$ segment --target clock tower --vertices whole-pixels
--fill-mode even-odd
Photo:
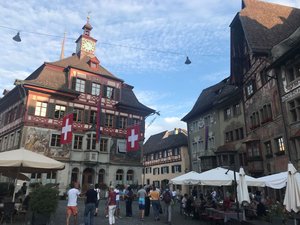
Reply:
[[[77,46],[76,49],[76,54],[81,58],[85,56],[87,56],[94,57],[95,49],[97,40],[91,37],[90,34],[90,33],[93,28],[90,24],[89,21],[89,17],[87,17],[87,22],[83,27],[83,33],[76,41]]]

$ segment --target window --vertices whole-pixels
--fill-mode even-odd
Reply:
[[[271,142],[269,141],[264,143],[265,148],[266,156],[272,156],[272,149]]]
[[[169,172],[169,166],[163,166],[165,167],[161,167],[161,174],[168,174]]]
[[[22,131],[18,130],[17,129],[15,138],[14,142],[14,146],[18,146],[20,138],[21,132]],[[1,149],[1,144],[0,146],[0,151]]]
[[[271,105],[269,104],[266,105],[265,104],[261,110],[260,109],[262,123],[265,123],[272,120],[272,114]]]
[[[130,183],[132,183],[134,179],[134,174],[133,170],[128,170],[127,175],[127,181]]]
[[[180,155],[180,148],[174,148],[173,151],[173,155],[176,156]]]
[[[180,173],[181,171],[181,165],[173,165],[172,168],[172,173]]]
[[[92,89],[91,94],[94,95],[99,96],[100,94],[100,89],[101,91],[100,86],[100,84],[96,83],[92,83]]]
[[[123,170],[119,169],[118,169],[116,173],[116,181],[118,182],[122,182],[123,180],[123,174],[124,174]]]
[[[287,79],[289,83],[300,77],[300,63],[296,63],[298,64],[295,64],[286,68],[286,71]]]
[[[139,119],[133,119],[133,125],[139,125],[141,123]]]
[[[61,138],[61,135],[59,134],[53,134],[51,135],[51,139],[50,146],[53,147],[59,147],[61,146],[60,142]]]
[[[73,112],[73,121],[76,122],[81,122],[82,121],[83,113],[83,109],[74,109]]]
[[[101,138],[100,143],[100,152],[107,152],[108,143],[108,139]]]
[[[59,105],[55,105],[55,109],[54,118],[58,119],[64,117],[66,109],[66,107],[64,106]]]
[[[160,173],[160,168],[154,168],[153,171],[153,175],[159,175]]]
[[[114,121],[114,115],[110,114],[106,114],[105,119],[105,126],[108,127],[113,127]]]
[[[233,115],[236,116],[240,115],[241,113],[241,108],[239,103],[235,105],[233,105]]]
[[[293,100],[288,103],[289,111],[290,118],[291,122],[295,122],[300,121],[300,98],[298,98]]]
[[[90,111],[89,123],[94,124],[96,123],[97,116],[97,112],[95,111]]]
[[[276,145],[277,145],[277,149],[279,154],[284,154],[285,153],[285,149],[284,142],[282,137],[275,139]]]
[[[251,126],[250,129],[254,129],[260,126],[260,124],[259,113],[257,112],[253,112],[251,116],[250,117]]]
[[[105,174],[105,170],[104,169],[100,169],[99,171],[98,178],[98,183],[100,184],[104,183]]]
[[[9,137],[9,141],[8,148],[12,148],[14,143],[14,133],[11,133]]]
[[[167,156],[167,151],[165,149],[163,152],[163,158],[166,158]]]
[[[96,133],[89,133],[91,134],[87,134],[87,149],[90,150],[95,150],[96,148]]]
[[[47,108],[47,103],[37,101],[36,104],[35,110],[35,114],[33,115],[37,116],[41,116],[44,117],[46,116]]]
[[[260,73],[261,84],[263,85],[267,83],[268,79],[268,76],[265,70],[262,70]]]
[[[119,128],[124,129],[128,128],[127,127],[127,117],[120,117],[119,120]]]
[[[259,143],[258,141],[252,141],[254,142],[250,142],[247,144],[247,148],[248,156],[249,158],[258,157],[260,157]]]
[[[255,91],[255,82],[256,81],[253,80],[249,81],[246,85],[246,96],[249,97],[253,95]]]
[[[114,95],[113,97],[114,89],[115,88],[107,86],[106,89],[106,96],[105,97],[109,99],[113,99]]]
[[[85,91],[85,80],[77,78],[76,81],[76,83],[75,90],[79,92],[84,93]]]
[[[48,172],[46,176],[46,179],[56,179],[57,173],[52,171],[53,172]]]
[[[226,120],[230,119],[231,115],[231,109],[230,108],[226,108],[224,111],[224,120]]]
[[[78,168],[73,168],[72,171],[71,178],[71,182],[78,182],[79,170]]]
[[[78,150],[82,150],[82,146],[83,136],[79,135],[74,135],[74,142],[73,149]]]

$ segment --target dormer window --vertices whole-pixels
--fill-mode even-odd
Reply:
[[[97,68],[97,64],[93,62],[91,62],[90,65],[91,68],[96,69]]]
[[[88,63],[90,67],[90,68],[94,69],[98,69],[100,62],[96,57],[92,58],[88,61]]]

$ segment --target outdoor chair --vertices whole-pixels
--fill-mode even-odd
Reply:
[[[13,217],[15,213],[15,206],[14,202],[4,202],[4,206],[1,217],[0,224],[4,223],[3,222],[3,221],[5,222],[9,222],[9,220],[12,225],[13,221]]]

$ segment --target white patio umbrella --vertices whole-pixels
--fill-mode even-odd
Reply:
[[[15,173],[15,181],[18,177],[18,173],[43,173],[60,170],[64,169],[65,167],[64,163],[62,163],[51,158],[45,156],[41,154],[30,151],[23,148],[19,148],[21,149],[6,151],[0,153],[0,172],[7,173]],[[13,196],[13,200],[14,202],[15,193]]]
[[[284,203],[286,210],[290,212],[293,211],[296,213],[300,210],[300,179],[299,175],[296,170],[292,163],[289,163],[288,166],[288,174],[286,191],[284,199]]]
[[[287,182],[288,172],[286,171],[287,172],[282,172],[274,174],[261,177],[257,178],[257,180],[265,182],[265,185],[274,189],[281,189],[285,187],[286,187]]]
[[[174,178],[170,180],[170,184],[183,185],[195,185],[200,184],[199,176],[200,174],[194,171],[191,171],[187,173]]]
[[[243,168],[241,166],[239,173],[239,182],[237,186],[237,193],[238,201],[240,204],[244,201],[250,203],[250,199],[248,189],[248,187],[245,176],[247,176],[246,175]]]

